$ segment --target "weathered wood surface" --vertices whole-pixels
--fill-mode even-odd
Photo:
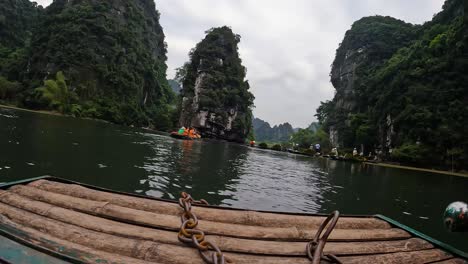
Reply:
[[[98,216],[105,217],[138,224],[170,230],[178,230],[180,226],[180,217],[172,215],[161,214],[115,205],[110,202],[102,202],[69,196],[57,193],[51,192],[28,186],[19,185],[10,188],[11,191],[32,199],[48,203],[65,208],[77,210]],[[277,240],[301,240],[306,241],[310,240],[315,236],[316,230],[299,227],[292,225],[288,227],[267,227],[224,223],[200,220],[198,227],[203,230],[208,234],[220,235],[243,238],[251,238]],[[329,239],[331,241],[388,240],[403,239],[411,237],[408,233],[400,229],[395,228],[385,229],[343,229],[335,228]]]
[[[57,182],[42,180],[38,180],[28,185],[44,190],[58,193],[80,198],[104,202],[109,202],[115,205],[137,209],[156,213],[180,216],[182,211],[178,204],[111,193],[98,191],[73,184],[65,184]],[[199,219],[227,223],[271,227],[286,227],[295,226],[309,229],[318,228],[325,218],[323,217],[265,213],[261,212],[238,210],[224,210],[194,206],[192,209]],[[337,228],[346,229],[380,229],[391,228],[390,224],[379,219],[371,218],[363,218],[347,217],[339,220],[337,224]]]
[[[0,204],[0,212],[4,217],[0,217],[0,223],[7,226],[16,228],[25,232],[32,241],[44,241],[45,237],[49,242],[41,244],[50,248],[61,246],[61,241],[65,240],[72,243],[64,243],[68,246],[73,245],[89,246],[93,255],[102,255],[102,252],[119,253],[115,255],[123,255],[123,259],[131,260],[137,259],[153,263],[168,263],[183,264],[187,263],[200,264],[204,264],[201,259],[192,257],[198,254],[196,250],[192,248],[161,244],[147,241],[142,241],[119,237],[90,231],[82,228],[37,216],[35,217],[7,205]],[[452,256],[438,249],[429,249],[431,250],[416,251],[404,253],[395,253],[376,255],[367,255],[356,257],[341,257],[342,262],[351,264],[358,263],[376,263],[426,263],[446,259]],[[279,257],[226,253],[227,257],[237,263],[279,264],[283,263],[287,264],[291,263],[304,264],[311,262],[305,258]],[[136,261],[132,262],[119,261],[122,263],[146,263]],[[53,234],[53,238],[52,236],[45,234]]]
[[[174,232],[137,226],[101,218],[40,202],[29,199],[14,193],[0,190],[0,196],[3,203],[63,222],[68,223],[92,230],[105,233],[154,241],[164,243],[182,245],[175,236]],[[224,251],[261,254],[292,255],[304,256],[305,252],[306,242],[284,242],[244,239],[215,236],[207,236],[207,239],[214,242]],[[353,242],[339,243],[331,242],[326,245],[325,252],[340,255],[351,255],[385,253],[419,250],[433,248],[432,244],[420,239],[413,238],[405,240],[366,242],[362,242],[358,244]]]
[[[95,263],[101,261],[109,263],[158,263],[203,264],[198,251],[178,241],[177,234],[180,224],[181,210],[177,204],[93,190],[77,185],[41,180],[25,185],[17,185],[5,190],[0,190],[0,228],[12,230],[31,243],[56,251],[66,248],[70,251],[75,252],[84,263]],[[285,263],[309,264],[305,251],[306,242],[315,235],[315,231],[324,218],[315,216],[293,215],[199,207],[193,207],[194,214],[201,215],[199,227],[207,233],[207,239],[216,243],[234,263],[274,264]],[[343,263],[433,263],[452,264],[467,263],[441,250],[437,249],[430,243],[418,238],[412,238],[410,234],[398,228],[393,228],[386,222],[373,218],[341,217],[325,248],[325,253],[331,253],[339,256]]]

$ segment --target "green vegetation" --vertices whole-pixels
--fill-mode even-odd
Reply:
[[[300,129],[295,133],[293,134],[291,140],[289,140],[300,148],[298,149],[305,149],[303,150],[310,149],[310,145],[320,144],[323,151],[330,151],[330,143],[328,138],[328,134],[321,128],[319,126],[315,132],[310,130],[311,129]]]
[[[207,36],[189,53],[190,61],[178,70],[176,79],[184,85],[180,95],[184,98],[181,110],[180,125],[195,126],[203,135],[208,133],[212,136],[243,142],[250,133],[252,125],[252,110],[254,97],[249,91],[250,86],[246,78],[246,69],[242,64],[238,51],[238,44],[240,40],[240,36],[233,33],[229,27],[224,26],[217,28],[213,28],[207,31]],[[204,111],[209,118],[205,125],[200,125],[198,114]]]
[[[54,109],[69,114],[102,119],[122,124],[153,127],[164,131],[173,127],[172,117],[175,110],[175,96],[166,79],[166,46],[162,29],[159,23],[159,15],[152,0],[121,1],[75,1],[57,0],[45,9],[25,0],[1,1],[0,6],[0,100],[5,100],[20,106],[36,109]],[[64,73],[63,83],[59,80],[52,80],[59,71]],[[43,88],[35,89],[47,78]]]
[[[279,144],[275,144],[270,148],[273,150],[278,151],[282,151],[282,146]]]
[[[44,86],[35,89],[35,91],[38,95],[39,99],[43,101],[44,105],[65,114],[66,113],[70,113],[72,104],[74,102],[77,100],[76,94],[68,89],[63,73],[61,71],[56,74],[56,80],[47,80],[44,82]]]
[[[22,86],[21,85],[19,82],[12,82],[1,76],[0,77],[0,100],[6,100],[13,99],[15,95],[15,94],[19,92]]]
[[[289,140],[294,131],[291,125],[287,123],[282,124],[271,127],[269,123],[262,120],[258,118],[254,118],[252,123],[255,136],[255,139],[259,141],[285,142]]]
[[[268,144],[264,142],[261,142],[258,146],[259,148],[264,149],[268,149]]]
[[[334,100],[322,103],[317,112],[317,117],[325,130],[337,131],[336,143],[342,148],[351,148],[363,145],[367,152],[381,149],[386,157],[395,161],[413,164],[446,167],[452,166],[452,161],[458,169],[466,169],[468,157],[468,103],[467,75],[468,63],[468,28],[464,19],[464,0],[447,0],[443,7],[443,11],[435,16],[433,20],[421,26],[415,26],[387,17],[368,17],[357,21],[347,33],[337,52],[332,68],[332,81],[337,91]],[[357,65],[353,76],[346,70],[353,64]]]

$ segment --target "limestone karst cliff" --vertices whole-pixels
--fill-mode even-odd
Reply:
[[[106,1],[90,0],[55,0],[52,4],[43,10],[40,19],[35,21],[35,27],[30,27],[25,67],[20,71],[24,74],[17,77],[3,76],[12,81],[18,82],[21,86],[16,93],[13,100],[25,107],[55,110],[53,105],[36,88],[40,87],[46,79],[54,79],[57,72],[62,71],[68,84],[66,108],[68,114],[87,117],[98,118],[129,125],[150,126],[160,129],[167,129],[171,126],[169,105],[174,95],[166,81],[166,46],[164,33],[159,21],[159,15],[153,0],[110,0]],[[7,0],[17,8],[24,5],[24,0],[13,1]],[[1,16],[7,25],[13,23],[13,16]],[[17,16],[24,17],[18,21],[28,22],[26,12],[18,12]],[[13,53],[4,55],[11,58]]]
[[[253,96],[249,91],[249,83],[245,80],[246,68],[242,65],[237,46],[240,41],[240,36],[233,33],[229,27],[214,28],[208,31],[206,37],[190,52],[190,61],[181,68],[183,88],[181,94],[182,98],[181,113],[179,121],[180,126],[196,127],[203,136],[243,142],[251,131]]]
[[[272,128],[269,123],[262,120],[258,118],[254,118],[253,123],[254,135],[257,142],[263,141],[278,142],[287,142],[290,138],[294,131],[293,127],[287,122],[282,124],[276,125],[275,124]]]
[[[446,166],[452,164],[461,167],[468,159],[468,145],[467,130],[468,90],[467,86],[468,52],[468,35],[466,19],[466,0],[446,0],[442,9],[432,20],[422,25],[413,25],[388,17],[368,17],[355,22],[344,38],[336,53],[336,57],[331,69],[331,80],[336,90],[333,100],[322,103],[317,112],[318,119],[329,132],[331,144],[342,148],[362,147],[365,153],[382,151],[382,156],[392,160],[415,164],[432,164],[436,166]]]

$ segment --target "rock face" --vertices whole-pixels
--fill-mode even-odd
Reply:
[[[366,91],[366,75],[381,65],[393,55],[398,49],[407,45],[415,38],[415,32],[416,26],[391,17],[374,16],[372,17],[365,17],[357,21],[352,25],[351,29],[347,31],[343,40],[336,52],[336,56],[330,74],[332,83],[336,90],[335,103],[335,108],[350,111],[355,109],[358,98]]]
[[[0,78],[4,78],[13,81],[20,81],[27,73],[28,69],[28,55],[32,34],[43,12],[43,8],[36,3],[32,3],[27,0],[2,0],[0,3]],[[2,94],[2,90],[6,87],[0,87],[0,95]]]
[[[34,80],[31,89],[39,86],[44,79],[53,77],[57,71],[63,71],[70,89],[77,94],[82,113],[118,123],[141,125],[160,124],[167,121],[164,116],[167,112],[167,104],[173,95],[166,79],[166,47],[163,30],[159,23],[159,15],[153,0],[110,0],[106,1],[92,0],[55,0],[45,11],[44,15],[32,38],[30,63],[31,67],[30,79]]]
[[[291,124],[287,123],[282,124],[271,127],[269,123],[262,120],[258,118],[254,118],[253,122],[253,126],[255,138],[256,141],[284,142],[289,140],[291,135],[295,132]]]
[[[37,3],[26,0],[2,0],[0,3],[0,46],[11,48],[23,47],[31,37],[33,29],[37,22],[43,9],[37,5]]]
[[[249,84],[245,79],[246,69],[241,63],[237,46],[240,40],[240,36],[233,33],[231,29],[226,27],[214,28],[208,31],[206,36],[195,48],[190,55],[190,61],[183,66],[183,82],[181,113],[179,121],[180,126],[195,127],[204,136],[243,142],[251,130],[251,122],[252,118],[251,109],[254,97],[249,91]]]
[[[394,160],[421,165],[433,164],[442,167],[452,166],[462,168],[468,159],[468,137],[462,135],[468,134],[466,125],[468,121],[467,111],[468,91],[466,84],[466,71],[468,65],[468,28],[466,21],[467,2],[463,0],[446,0],[440,13],[434,16],[432,20],[420,26],[413,25],[388,17],[366,17],[354,23],[337,50],[331,71],[331,81],[337,91],[333,100],[322,103],[317,112],[317,117],[328,131],[332,145],[345,148],[364,146],[364,153],[379,151]]]
[[[348,114],[359,110],[365,100],[366,93],[370,93],[368,77],[373,72],[387,60],[391,57],[396,50],[407,45],[414,39],[416,26],[404,22],[390,17],[374,16],[372,17],[365,17],[357,21],[352,25],[351,29],[346,32],[344,39],[337,50],[330,74],[332,83],[336,90],[335,96],[333,100],[334,115],[333,117],[334,121],[330,126],[329,134],[332,146],[339,147],[350,145],[349,135],[346,135],[349,128],[349,123]]]

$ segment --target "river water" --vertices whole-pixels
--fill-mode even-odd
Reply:
[[[216,141],[183,141],[170,138],[166,135],[90,120],[85,120],[0,108],[0,183],[45,175],[52,175],[115,190],[171,199],[177,199],[181,191],[187,191],[197,198],[204,198],[212,204],[260,210],[317,213],[327,213],[337,209],[343,214],[383,214],[468,253],[468,233],[449,233],[443,228],[442,217],[445,207],[451,202],[460,200],[468,202],[468,178],[389,168],[300,156],[294,154],[255,149],[240,145]]]

